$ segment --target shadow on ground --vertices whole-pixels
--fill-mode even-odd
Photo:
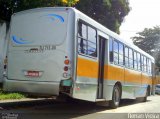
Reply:
[[[41,119],[63,119],[80,118],[84,118],[88,119],[92,118],[93,119],[97,118],[97,112],[99,112],[107,110],[113,110],[108,106],[99,106],[94,103],[83,101],[75,100],[77,101],[69,102],[69,103],[62,101],[57,101],[53,100],[49,99],[51,100],[36,101],[30,102],[25,102],[13,104],[7,105],[9,106],[4,105],[0,111],[3,114],[10,114],[10,113],[14,114],[18,114],[18,117],[25,119],[36,119],[34,118]],[[140,101],[142,100],[122,100],[120,106],[120,107],[137,104],[138,103],[144,103]],[[105,117],[108,116],[110,116],[107,118],[110,118],[114,116],[116,114],[108,114],[106,113]],[[102,114],[98,114],[99,116],[101,115],[102,117]],[[150,101],[149,99],[148,101]]]

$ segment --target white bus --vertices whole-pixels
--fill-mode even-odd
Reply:
[[[119,106],[120,99],[128,98],[133,99],[140,97],[143,97],[145,102],[147,97],[150,93],[152,88],[152,76],[153,72],[152,69],[155,59],[134,45],[130,44],[123,40],[116,34],[74,8],[59,7],[57,8],[41,8],[28,10],[13,14],[11,21],[9,38],[8,53],[8,61],[7,72],[4,84],[4,89],[7,91],[16,91],[41,95],[41,94],[50,96],[53,95],[57,96],[60,94],[65,94],[73,98],[95,102],[98,101],[109,101],[111,107],[115,108]]]

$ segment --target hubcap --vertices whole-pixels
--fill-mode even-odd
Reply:
[[[114,95],[114,101],[117,105],[119,103],[120,97],[119,89],[117,88],[115,88]]]

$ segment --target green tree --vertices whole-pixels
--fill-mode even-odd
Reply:
[[[75,7],[86,14],[100,23],[104,25],[111,30],[115,32],[119,33],[119,28],[121,24],[124,20],[124,17],[129,13],[130,9],[128,0],[80,0],[78,4]]]
[[[81,1],[77,0],[0,0],[0,19],[10,21],[11,14],[12,14],[15,12],[17,12],[28,9],[40,7],[44,7],[63,6],[74,6],[78,9],[97,21],[104,25],[111,30],[116,32],[119,33],[119,28],[124,19],[124,18],[129,12],[130,11],[129,4],[128,0],[79,0]],[[79,4],[76,4],[77,3]]]
[[[0,0],[0,19],[8,21],[10,21],[10,18],[13,13],[28,9],[40,7],[46,7],[61,6],[72,6],[76,4],[79,0]]]
[[[141,32],[136,33],[138,34],[138,36],[132,37],[133,43],[143,50],[151,55],[155,58],[156,65],[159,67],[160,67],[160,26],[156,26],[152,28],[146,28]]]

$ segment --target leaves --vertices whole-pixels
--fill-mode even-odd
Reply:
[[[80,0],[78,4],[75,7],[89,16],[105,26],[111,30],[115,32],[119,33],[119,28],[124,19],[125,16],[129,13],[130,9],[129,4],[127,0]]]
[[[136,33],[139,35],[132,38],[134,44],[138,46],[140,48],[154,57],[156,61],[156,65],[159,66],[160,66],[160,62],[157,61],[160,61],[160,27],[158,26],[153,27],[155,28],[146,28],[141,32]]]
[[[65,5],[69,6],[70,7],[74,5],[78,2],[80,1],[78,0],[62,0],[61,2]]]
[[[79,0],[0,0],[0,19],[8,21],[10,21],[10,18],[13,13],[28,9],[30,9],[40,7],[47,7],[62,6],[72,6],[76,4]]]

